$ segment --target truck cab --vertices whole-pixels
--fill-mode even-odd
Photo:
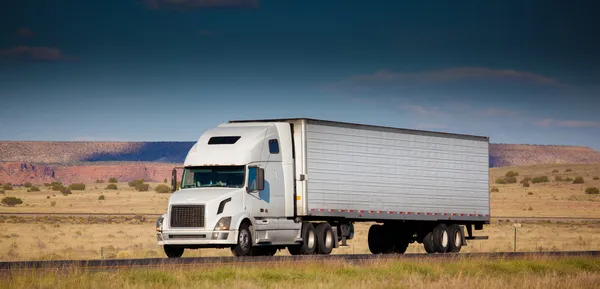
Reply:
[[[235,255],[273,255],[279,246],[297,245],[302,224],[294,222],[294,167],[291,123],[226,123],[205,132],[191,149],[185,159],[180,188],[175,190],[168,203],[167,213],[160,217],[156,225],[158,244],[163,246],[168,257],[180,257],[184,249],[209,248],[231,248]],[[172,184],[176,186],[177,176],[174,170]]]

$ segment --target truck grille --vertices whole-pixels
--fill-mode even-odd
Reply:
[[[177,206],[171,206],[170,227],[205,227],[205,209],[204,205],[181,205]]]

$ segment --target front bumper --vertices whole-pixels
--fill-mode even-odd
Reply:
[[[238,230],[221,231],[197,230],[175,230],[170,230],[168,231],[157,231],[156,234],[158,245],[164,246],[165,245],[185,245],[208,248],[213,247],[221,247],[224,245],[235,245],[237,241]]]

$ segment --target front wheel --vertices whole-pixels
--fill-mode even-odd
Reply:
[[[164,251],[168,258],[180,258],[183,254],[185,249],[182,247],[175,247],[167,245],[164,246]]]
[[[232,253],[236,256],[250,256],[252,251],[252,238],[251,233],[249,227],[246,223],[242,223],[239,229],[238,236],[238,240],[235,246],[231,248]]]

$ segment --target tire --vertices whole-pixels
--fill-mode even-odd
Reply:
[[[433,233],[433,247],[435,252],[438,253],[444,253],[448,252],[449,246],[449,240],[448,227],[444,224],[439,224],[434,228]]]
[[[302,228],[302,238],[303,240],[302,245],[288,246],[288,250],[291,255],[309,255],[313,254],[316,250],[317,244],[316,235],[316,231],[313,224],[306,222],[308,223],[303,223]]]
[[[462,247],[462,243],[463,233],[459,225],[455,224],[448,226],[449,246],[448,252],[455,253],[459,253]]]
[[[379,254],[383,253],[383,246],[382,242],[383,232],[383,227],[380,225],[375,224],[377,225],[373,225],[369,228],[368,237],[368,245],[369,249],[372,254]]]
[[[433,236],[433,232],[428,232],[424,237],[422,241],[422,243],[426,252],[431,254],[435,252],[434,247]]]
[[[232,253],[236,256],[250,256],[252,252],[252,236],[249,227],[246,223],[241,223],[238,234],[238,240],[235,246],[231,248]]]
[[[328,255],[332,252],[334,245],[335,241],[332,228],[330,224],[326,222],[322,222],[316,227],[317,249],[318,254]]]
[[[164,251],[168,258],[179,258],[183,255],[185,248],[181,247],[175,247],[167,245],[164,246]]]

